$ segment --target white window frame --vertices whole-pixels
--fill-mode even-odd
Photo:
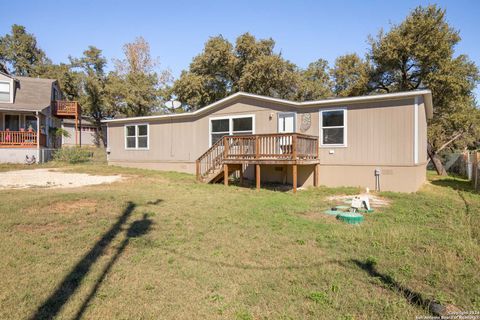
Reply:
[[[210,117],[209,120],[209,147],[213,146],[212,145],[212,120],[223,120],[228,119],[229,121],[229,128],[228,135],[233,135],[233,119],[242,118],[252,118],[252,131],[251,129],[252,134],[255,134],[255,115],[253,114],[246,114],[242,115],[224,116],[214,117]],[[250,130],[246,131],[234,131],[237,133],[246,132],[250,132]]]
[[[347,109],[346,107],[342,107],[340,108],[322,109],[319,113],[319,129],[320,143],[320,147],[327,148],[346,147],[348,146],[347,142],[348,134]],[[344,130],[344,139],[343,144],[324,144],[323,141],[323,129],[325,128],[343,128]],[[344,120],[343,125],[344,126],[339,126],[323,127],[323,113],[326,112],[330,112],[332,111],[343,111]]]
[[[297,113],[295,112],[280,112],[278,113],[277,114],[277,133],[280,133],[280,119],[282,115],[293,115],[294,119],[293,128],[293,132],[291,133],[295,133],[297,129]]]
[[[134,123],[130,124],[125,124],[124,127],[124,144],[125,150],[149,150],[150,127],[148,123]],[[147,127],[147,147],[138,147],[138,137],[139,139],[138,131],[139,131],[138,127],[144,125],[148,126]],[[129,147],[127,147],[127,137],[134,137],[132,136],[127,136],[127,127],[131,127],[129,126],[134,126],[135,128],[135,139],[136,145],[135,143],[135,148]]]
[[[8,101],[0,101],[2,103],[11,103],[12,101],[12,82],[10,81],[0,81],[0,83],[5,84],[7,84],[9,88],[9,89],[8,93],[7,91],[0,91],[3,93],[7,93],[9,94],[9,98]]]

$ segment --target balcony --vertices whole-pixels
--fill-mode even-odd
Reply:
[[[73,101],[55,100],[57,101],[52,101],[52,108],[53,106],[52,112],[54,116],[59,117],[77,117],[81,114],[81,109],[77,101]]]
[[[42,134],[43,133],[38,134],[37,132],[33,131],[10,131],[0,131],[0,148],[36,148],[38,139],[40,146],[46,146],[46,135]]]

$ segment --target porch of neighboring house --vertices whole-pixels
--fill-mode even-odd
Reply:
[[[208,183],[214,183],[222,180],[227,187],[230,175],[237,172],[242,186],[243,182],[245,169],[249,166],[254,165],[254,176],[256,188],[259,189],[261,185],[262,168],[266,168],[270,166],[280,166],[291,170],[291,177],[293,192],[297,192],[299,167],[312,167],[315,187],[319,185],[319,141],[319,137],[295,133],[286,133],[282,134],[252,134],[232,136],[225,136],[213,144],[196,162],[196,170],[197,180]],[[288,172],[284,172],[285,178]]]
[[[28,156],[28,161],[42,162],[42,154],[41,150],[47,146],[48,134],[46,131],[46,116],[38,112],[31,111],[5,110],[0,111],[0,151],[0,162],[13,163],[24,163]]]
[[[45,129],[45,117],[43,114],[32,112],[20,112],[12,110],[13,111],[4,111],[0,112],[0,148],[34,148],[45,147],[47,143],[47,135]]]

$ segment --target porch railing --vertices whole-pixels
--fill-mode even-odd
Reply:
[[[285,134],[269,134],[249,135],[227,136],[223,137],[225,146],[224,155],[224,159],[253,160],[313,160],[318,158],[318,137],[294,133],[287,133]]]
[[[32,131],[0,131],[0,146],[25,147],[37,147],[37,139],[39,135],[39,141],[41,146],[46,146],[46,135]]]

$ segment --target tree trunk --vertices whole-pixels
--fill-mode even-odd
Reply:
[[[430,144],[428,144],[427,151],[428,155],[432,162],[438,175],[446,176],[448,175],[441,161],[436,152],[432,150],[432,148]]]

